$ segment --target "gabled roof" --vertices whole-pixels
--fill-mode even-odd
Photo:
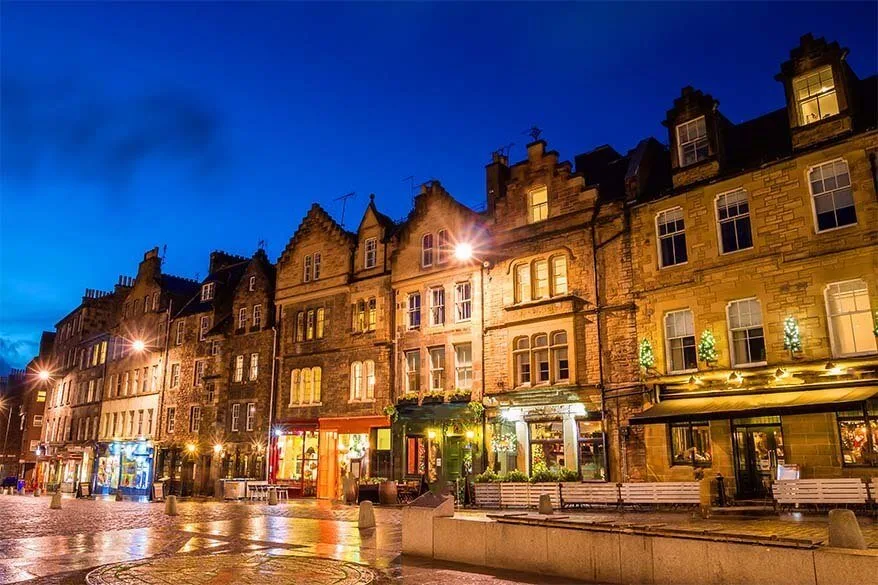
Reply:
[[[468,216],[477,224],[483,224],[484,218],[482,215],[460,202],[444,189],[438,180],[433,180],[421,186],[421,192],[415,197],[414,206],[404,221],[399,225],[395,235],[401,238],[404,237],[415,223],[426,214],[431,207],[429,200],[433,197],[439,197],[444,199],[448,202],[464,216]]]
[[[346,230],[332,218],[330,214],[323,209],[319,204],[314,203],[311,207],[293,235],[279,258],[277,264],[285,263],[304,235],[313,227],[333,236],[349,247],[355,245],[357,235]]]
[[[375,196],[374,194],[370,194],[370,201],[365,211],[358,227],[358,231],[362,228],[363,222],[369,213],[373,213],[378,223],[384,231],[384,241],[389,240],[396,232],[399,229],[400,225],[388,216],[380,212],[374,202]]]

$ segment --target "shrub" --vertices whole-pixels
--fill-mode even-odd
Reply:
[[[504,476],[503,481],[509,483],[526,483],[528,480],[528,476],[523,472],[517,470],[513,470]]]
[[[547,467],[546,464],[541,462],[533,466],[533,468],[530,480],[531,483],[556,482],[558,481],[558,474]]]
[[[560,468],[558,475],[558,481],[563,482],[576,482],[581,481],[581,474],[577,471],[566,468]]]
[[[490,483],[499,481],[500,477],[490,468],[488,468],[482,473],[475,476],[474,481],[476,483]]]

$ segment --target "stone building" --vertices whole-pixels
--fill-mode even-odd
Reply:
[[[621,449],[619,418],[639,404],[637,363],[629,357],[636,351],[636,341],[626,197],[646,190],[654,184],[651,161],[662,151],[658,143],[645,141],[625,157],[606,146],[576,157],[576,171],[540,140],[527,145],[528,158],[509,167],[507,158],[497,153],[486,169],[488,212],[490,218],[491,252],[485,275],[485,396],[490,466],[501,473],[514,469],[530,473],[540,463],[553,470],[565,468],[593,481],[630,477]]]
[[[24,480],[27,490],[43,484],[39,472],[38,460],[42,455],[41,441],[45,420],[45,410],[47,398],[53,384],[51,367],[56,333],[44,331],[41,336],[38,355],[28,363],[25,369],[25,382],[19,406],[19,414],[21,434],[19,447],[18,470],[18,477]]]
[[[632,211],[631,224],[640,358],[653,405],[630,420],[647,445],[646,480],[690,480],[698,469],[724,475],[730,493],[739,498],[764,498],[772,479],[786,477],[872,476],[878,461],[878,405],[872,397],[878,393],[875,311],[878,306],[878,201],[876,197],[876,111],[876,77],[859,80],[845,61],[846,49],[807,35],[775,78],[784,85],[785,107],[737,125],[724,118],[714,97],[686,87],[667,114],[672,180],[667,189],[642,198]]]
[[[483,363],[483,265],[491,251],[489,238],[481,215],[456,201],[436,180],[423,185],[415,199],[414,208],[396,235],[396,247],[391,256],[392,315],[387,316],[392,323],[393,363],[396,370],[393,436],[393,456],[394,476],[411,480],[426,477],[428,481],[453,480],[482,469],[483,447],[482,427]]]
[[[313,205],[291,239],[277,263],[276,305],[279,322],[277,376],[269,475],[272,481],[288,485],[295,494],[328,498],[337,497],[342,473],[362,477],[386,474],[389,468],[389,422],[384,410],[391,397],[391,365],[389,255],[388,243],[394,229],[393,222],[379,212],[371,199],[356,232],[349,232],[337,223],[318,205]]]

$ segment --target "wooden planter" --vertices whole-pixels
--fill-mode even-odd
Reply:
[[[396,482],[392,480],[390,480],[379,483],[379,503],[383,505],[393,505],[397,503],[397,486]]]
[[[549,494],[553,508],[558,509],[561,507],[560,491],[560,483],[551,483],[535,483],[529,485],[528,498],[529,507],[538,507],[540,496],[544,494]]]
[[[529,501],[529,492],[530,484],[526,483],[500,483],[500,491],[501,507],[512,508],[524,508],[528,507]]]
[[[479,507],[496,508],[501,507],[501,484],[497,483],[474,483],[475,495],[475,505]]]

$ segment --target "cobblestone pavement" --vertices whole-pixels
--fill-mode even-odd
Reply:
[[[164,516],[162,504],[64,499],[61,511],[49,509],[49,497],[0,496],[0,584],[25,582],[29,585],[224,585],[272,582],[345,585],[354,583],[433,585],[452,583],[466,585],[570,582],[411,559],[401,557],[401,510],[393,508],[376,508],[377,528],[360,531],[356,526],[357,508],[301,499],[278,505],[209,502],[179,502],[177,517]],[[563,512],[579,521],[642,525],[696,531],[826,541],[829,529],[824,515],[785,515],[750,519],[720,518],[705,520],[687,512],[656,513],[601,511]],[[872,518],[859,518],[869,547],[878,548],[878,525]],[[461,511],[460,515],[485,515],[480,511]]]

